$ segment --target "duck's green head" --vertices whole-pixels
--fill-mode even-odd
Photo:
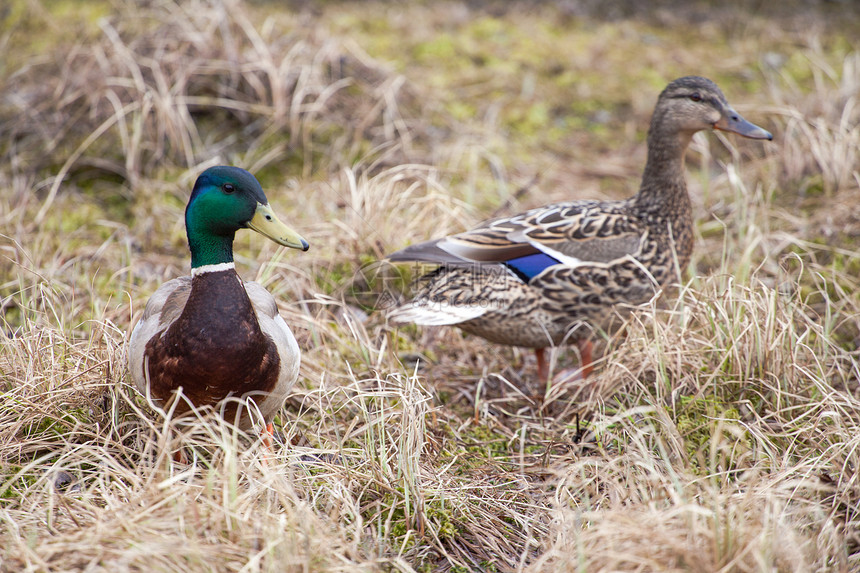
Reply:
[[[192,257],[192,268],[215,264],[233,262],[232,245],[236,230],[250,228],[286,247],[308,250],[309,245],[300,235],[280,221],[269,206],[268,201],[257,179],[246,170],[230,166],[217,166],[205,170],[197,179],[185,212],[186,230]]]

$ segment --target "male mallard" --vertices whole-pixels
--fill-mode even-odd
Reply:
[[[469,231],[407,247],[387,257],[392,261],[421,261],[443,265],[420,279],[422,284],[413,300],[388,312],[392,321],[431,325],[453,325],[495,343],[536,348],[539,377],[545,380],[549,373],[543,349],[570,341],[579,345],[583,377],[591,372],[591,344],[587,337],[591,329],[604,327],[618,310],[648,301],[658,289],[678,279],[675,269],[687,266],[693,246],[691,206],[684,175],[684,154],[695,132],[707,129],[730,131],[752,139],[773,139],[769,132],[744,120],[730,105],[717,85],[703,77],[684,77],[671,82],[658,97],[648,134],[648,157],[638,195],[622,201],[577,200],[536,208],[514,216],[488,221]]]
[[[233,240],[237,229],[250,228],[284,246],[306,250],[309,244],[275,216],[259,183],[249,172],[236,167],[219,166],[206,169],[197,180],[185,211],[186,232],[191,255],[191,275],[170,280],[157,290],[146,305],[143,316],[134,328],[129,345],[129,363],[132,378],[140,391],[162,406],[171,400],[178,388],[194,406],[214,405],[228,397],[253,399],[267,425],[266,429],[271,436],[271,422],[299,375],[300,350],[290,329],[280,315],[274,298],[259,283],[242,281],[236,272],[233,260]],[[245,428],[250,426],[250,417],[243,413],[239,424]],[[177,404],[176,414],[187,411],[188,407],[184,400]],[[234,414],[237,406],[233,404],[226,411]]]

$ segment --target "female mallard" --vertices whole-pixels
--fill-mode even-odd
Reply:
[[[540,379],[549,377],[543,349],[570,341],[579,345],[583,377],[591,372],[591,344],[587,337],[591,329],[604,327],[623,307],[648,301],[658,289],[678,279],[675,269],[687,266],[693,246],[691,206],[684,175],[684,154],[695,132],[707,129],[719,129],[755,139],[772,139],[771,133],[746,121],[731,107],[717,85],[702,77],[684,77],[671,82],[658,97],[648,134],[648,157],[638,195],[622,201],[577,200],[536,208],[514,216],[487,221],[473,230],[407,247],[388,256],[390,261],[421,261],[443,265],[423,277],[415,298],[389,312],[392,321],[431,325],[453,325],[495,343],[535,348]]]
[[[271,421],[298,377],[300,352],[294,336],[280,315],[274,298],[257,282],[242,282],[235,270],[232,247],[236,230],[250,228],[284,246],[306,250],[309,244],[275,216],[259,183],[249,172],[236,167],[219,166],[206,169],[197,180],[185,211],[186,232],[191,255],[191,275],[170,280],[158,289],[146,305],[143,316],[134,328],[129,345],[129,360],[131,375],[138,389],[160,406],[168,404],[180,388],[184,397],[195,406],[214,405],[226,398],[253,398],[271,434]],[[181,400],[175,412],[180,414],[190,409],[185,400]],[[251,425],[249,416],[243,413],[239,424],[246,429]],[[235,402],[226,411],[235,415]]]

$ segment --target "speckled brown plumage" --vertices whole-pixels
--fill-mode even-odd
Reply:
[[[638,195],[622,201],[574,201],[541,207],[511,217],[492,220],[463,233],[410,246],[389,256],[390,261],[422,261],[443,265],[420,280],[414,299],[388,312],[392,321],[455,326],[495,343],[538,348],[585,340],[593,329],[606,328],[615,317],[635,305],[648,301],[663,287],[678,280],[676,269],[688,266],[693,247],[692,211],[684,177],[684,155],[694,133],[704,129],[723,129],[756,139],[771,138],[769,133],[741,118],[728,104],[718,86],[703,77],[686,77],[673,81],[659,96],[648,134],[648,159]]]

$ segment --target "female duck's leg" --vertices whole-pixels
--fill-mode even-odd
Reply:
[[[589,377],[593,371],[593,345],[589,339],[584,338],[577,341],[577,345],[580,353],[581,371],[583,379]]]
[[[553,383],[584,381],[588,377],[593,373],[593,345],[590,340],[584,338],[576,341],[580,356],[580,367],[562,370],[554,376]]]
[[[580,356],[580,367],[576,374],[582,379],[589,377],[593,371],[593,345],[591,341],[585,337],[576,341]],[[548,381],[549,375],[549,366],[546,354],[546,348],[536,348],[535,353],[537,361],[537,376],[540,381]],[[567,378],[575,372],[567,370],[559,374],[561,379]]]
[[[548,363],[546,357],[546,348],[535,348],[535,353],[537,361],[537,376],[540,381],[544,382],[548,381],[549,371]]]

